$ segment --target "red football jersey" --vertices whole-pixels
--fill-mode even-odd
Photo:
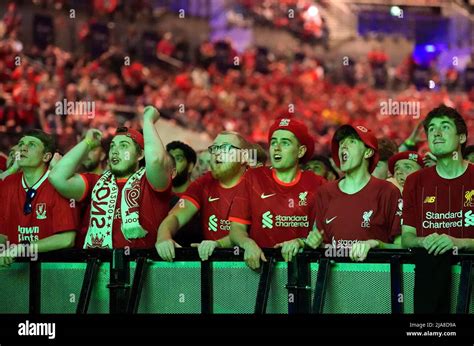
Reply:
[[[113,248],[122,248],[126,247],[135,248],[153,248],[156,241],[158,227],[169,211],[169,201],[171,197],[171,181],[165,191],[155,191],[146,178],[146,174],[142,177],[140,185],[141,193],[139,204],[139,223],[148,233],[144,238],[129,240],[125,239],[121,229],[121,200],[122,190],[126,183],[127,179],[117,179],[118,193],[112,231],[112,240]],[[82,228],[83,235],[80,238],[84,240],[86,234],[89,226],[91,211],[91,193],[100,176],[95,174],[83,173],[81,175],[86,185],[85,194],[81,199],[87,206],[87,210],[85,214],[85,222]],[[100,189],[97,194],[100,195]]]
[[[32,200],[32,212],[25,216],[23,209],[26,199],[26,193],[29,188],[23,177],[23,173],[16,173],[7,177],[2,184],[1,191],[1,198],[4,202],[0,216],[0,234],[4,234],[8,236],[9,242],[13,244],[26,243],[40,240],[61,232],[77,230],[77,219],[75,213],[74,203],[60,196],[48,180],[49,170],[43,176],[32,188],[36,189],[36,194]]]
[[[229,214],[232,203],[236,194],[241,190],[243,185],[242,180],[246,173],[242,177],[238,184],[230,188],[225,188],[220,185],[219,181],[213,178],[211,172],[207,173],[193,182],[181,197],[191,202],[201,211],[201,221],[203,236],[203,240],[217,240],[229,235],[230,227]]]
[[[324,242],[335,247],[348,247],[358,241],[373,239],[380,240],[387,243],[393,242],[395,236],[400,234],[400,221],[402,210],[402,199],[399,189],[391,183],[372,176],[366,186],[354,194],[347,194],[341,191],[338,185],[340,180],[328,183],[319,189],[316,199],[316,224],[319,231],[324,230]]]
[[[282,182],[278,179],[274,170],[268,167],[259,167],[248,171],[244,179],[244,187],[234,200],[231,210],[229,220],[233,222],[250,225],[249,236],[261,247],[270,248],[281,242],[297,238],[306,237],[312,228],[314,220],[315,194],[325,180],[309,171],[299,171],[293,182],[289,183]]]
[[[457,238],[474,238],[474,166],[470,164],[465,172],[460,177],[453,179],[445,179],[439,176],[435,167],[426,168],[411,174],[406,181],[403,192],[404,207],[403,214],[403,224],[411,226],[416,228],[418,236],[426,236],[433,233],[444,233]]]

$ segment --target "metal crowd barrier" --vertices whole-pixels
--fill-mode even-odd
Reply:
[[[249,270],[243,261],[243,249],[217,249],[208,261],[200,262],[196,248],[176,249],[176,257],[173,263],[163,262],[157,255],[155,250],[65,250],[41,254],[36,262],[26,258],[20,258],[9,268],[0,268],[0,313],[74,313],[78,314],[95,313],[184,313],[188,314],[237,313],[253,313],[257,314],[274,313],[292,314],[303,313],[388,313],[397,314],[413,312],[414,267],[411,251],[407,250],[371,250],[365,262],[353,263],[348,257],[326,257],[324,250],[303,251],[288,264],[283,261],[279,250],[269,249],[264,250],[268,262],[263,262],[259,271]],[[472,313],[474,309],[471,289],[472,264],[474,253],[461,253],[452,257],[452,287],[451,304],[453,313]]]

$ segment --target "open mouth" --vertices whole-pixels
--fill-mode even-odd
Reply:
[[[282,156],[279,154],[275,154],[274,153],[273,158],[275,162],[280,162],[282,160]]]
[[[112,165],[116,165],[121,161],[117,158],[112,158],[110,161]]]
[[[349,159],[349,153],[346,151],[344,149],[341,153],[340,158],[341,163],[344,163],[348,161]]]

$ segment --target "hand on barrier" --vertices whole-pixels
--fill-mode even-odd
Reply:
[[[421,242],[422,247],[429,251],[431,246],[436,240],[439,236],[439,234],[437,233],[433,233],[423,238],[422,243]]]
[[[200,243],[193,243],[192,242],[191,247],[197,247],[199,255],[202,261],[205,261],[209,259],[209,258],[212,254],[215,248],[218,247],[218,243],[215,241],[209,240],[205,240]]]
[[[158,254],[163,260],[171,262],[175,257],[175,248],[179,248],[183,247],[181,246],[173,240],[171,239],[170,239],[155,243],[155,247],[156,249]]]
[[[443,254],[449,250],[450,250],[454,248],[454,243],[453,238],[446,234],[441,234],[432,241],[431,245],[427,249],[429,254],[438,255]]]
[[[248,243],[247,244],[244,249],[244,259],[247,265],[248,266],[252,269],[258,269],[260,266],[260,260],[267,262],[267,260],[262,250],[261,249],[255,242],[252,241]]]
[[[296,256],[300,248],[302,247],[300,239],[295,239],[287,241],[275,245],[274,248],[282,248],[281,252],[285,262],[291,262],[294,256],[295,257]]]
[[[315,224],[313,226],[313,230],[309,232],[308,236],[306,240],[306,244],[310,247],[314,249],[318,248],[321,244],[323,242],[323,238],[322,235],[324,234],[324,230],[320,231],[318,231]]]
[[[376,240],[366,240],[368,241],[363,241],[355,243],[351,248],[349,255],[351,259],[351,260],[361,262],[365,260],[370,249],[373,248],[377,247],[380,243]]]
[[[0,267],[8,267],[14,262],[14,258],[9,256],[6,256],[2,254],[0,254]]]

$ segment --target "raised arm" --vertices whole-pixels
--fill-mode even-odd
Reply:
[[[171,167],[168,155],[155,126],[155,124],[160,117],[158,110],[152,106],[147,106],[144,110],[144,119],[143,126],[145,159],[146,163],[146,175],[149,182],[155,190],[165,190],[168,186],[171,180]]]
[[[77,170],[80,164],[85,158],[90,150],[94,149],[100,145],[100,140],[102,136],[100,130],[90,129],[87,133],[85,139],[72,148],[54,167],[49,174],[49,181],[62,196],[68,199],[80,200],[84,194],[86,186],[80,175],[76,173]]]

